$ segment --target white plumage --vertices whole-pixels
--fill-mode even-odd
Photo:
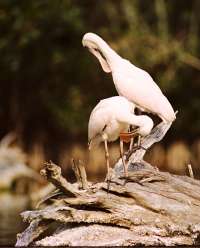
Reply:
[[[145,111],[150,112],[156,114],[165,122],[171,122],[175,120],[175,114],[173,109],[167,98],[163,94],[158,86],[147,72],[135,66],[127,60],[122,58],[113,50],[109,46],[102,38],[95,34],[91,33],[84,34],[84,36],[82,41],[83,45],[89,48],[90,52],[94,54],[98,59],[104,71],[108,73],[111,72],[115,86],[117,90],[119,95],[126,97],[129,101],[133,102],[136,106]]]
[[[130,125],[134,127],[138,127],[137,130],[137,134],[144,136],[148,135],[151,131],[153,127],[153,122],[149,116],[143,115],[138,115],[138,116],[134,114],[135,105],[131,102],[130,102],[125,98],[121,96],[114,96],[116,97],[111,97],[100,101],[96,106],[91,113],[88,126],[88,133],[89,149],[100,144],[102,142],[104,142],[105,148],[105,154],[108,173],[109,176],[109,155],[107,143],[108,142],[114,141],[118,139],[121,133],[127,133]],[[123,140],[120,140],[120,152],[124,167],[125,175],[127,175],[127,166],[123,158]]]
[[[153,125],[151,118],[145,115],[138,115],[138,116],[134,114],[135,105],[127,100],[126,98],[119,96],[114,96],[100,101],[93,110],[90,116],[88,127],[88,140],[91,146],[89,147],[99,145],[99,143],[105,140],[109,141],[114,141],[118,139],[121,133],[128,132],[129,126],[138,127],[137,133],[143,136],[148,135],[152,129]]]

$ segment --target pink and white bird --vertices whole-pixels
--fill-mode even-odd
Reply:
[[[165,123],[169,123],[174,121],[176,117],[173,109],[169,101],[164,95],[158,86],[147,72],[137,67],[131,63],[127,60],[119,56],[102,38],[97,35],[93,33],[86,33],[83,37],[82,42],[83,46],[87,47],[91,53],[95,55],[98,59],[104,71],[108,73],[112,73],[113,80],[117,91],[119,95],[126,97],[129,101],[133,102],[138,108],[144,111],[152,113],[158,115]]]
[[[124,167],[125,174],[127,177],[127,168],[125,162],[123,158],[123,134],[128,132],[129,126],[131,125],[138,128],[132,134],[136,133],[142,136],[148,135],[151,131],[153,127],[153,122],[151,118],[145,115],[134,115],[135,105],[131,102],[125,98],[121,96],[115,96],[113,97],[107,98],[100,101],[92,111],[89,119],[88,130],[88,139],[89,149],[98,145],[102,142],[104,142],[105,149],[105,153],[108,175],[109,173],[109,155],[107,142],[111,142],[117,140],[120,136],[120,153]]]

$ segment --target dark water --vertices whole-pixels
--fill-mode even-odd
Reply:
[[[9,193],[1,193],[0,196],[0,246],[3,246],[14,245],[16,241],[16,234],[24,230],[25,226],[19,214],[23,211],[26,210],[28,205],[28,201],[27,197],[13,195]]]

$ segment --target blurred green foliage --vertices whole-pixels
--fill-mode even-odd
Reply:
[[[170,100],[175,109],[179,110],[177,120],[171,133],[171,139],[176,139],[180,137],[191,140],[200,135],[200,62],[198,58],[200,47],[199,43],[200,23],[199,11],[200,7],[200,0],[179,0],[173,1],[165,0],[47,0],[0,0],[0,77],[1,81],[0,102],[0,120],[1,124],[0,133],[2,135],[11,130],[15,130],[25,140],[31,143],[40,138],[47,143],[71,142],[73,138],[80,141],[87,139],[87,124],[90,112],[95,105],[100,99],[117,94],[110,75],[104,73],[100,67],[97,60],[83,48],[81,43],[82,37],[86,32],[95,32],[101,36],[122,56],[128,59],[136,65],[148,71],[159,85]]]

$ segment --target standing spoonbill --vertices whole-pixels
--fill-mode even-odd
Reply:
[[[148,135],[151,131],[153,127],[153,122],[151,118],[145,115],[134,115],[135,105],[122,96],[115,96],[113,97],[107,98],[100,101],[92,111],[89,119],[88,128],[88,138],[89,150],[93,147],[98,146],[102,142],[104,142],[105,150],[105,154],[107,169],[108,177],[110,166],[109,161],[108,142],[115,141],[120,137],[120,153],[123,163],[125,176],[127,176],[127,167],[123,157],[123,141],[127,141],[127,133],[130,125],[133,125],[134,127],[138,127],[135,131],[130,134],[132,136],[136,133],[142,136]]]
[[[102,38],[97,35],[93,33],[86,33],[83,37],[82,42],[83,46],[87,47],[91,53],[95,55],[98,59],[103,69],[107,73],[112,73],[113,80],[117,91],[119,95],[126,97],[129,101],[133,102],[138,108],[144,111],[152,113],[157,115],[166,123],[170,123],[174,121],[176,117],[173,109],[168,99],[164,96],[162,92],[158,86],[147,72],[137,67],[131,63],[127,60],[119,56]]]

